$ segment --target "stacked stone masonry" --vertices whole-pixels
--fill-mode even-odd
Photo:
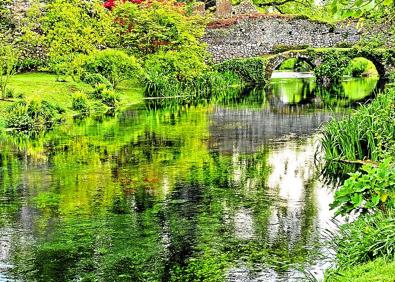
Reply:
[[[359,41],[361,35],[353,23],[349,24],[339,24],[334,26],[324,23],[312,21],[295,17],[272,15],[254,14],[256,15],[246,15],[220,21],[209,26],[203,39],[208,45],[208,50],[213,56],[214,62],[221,62],[230,59],[252,57],[273,53],[280,47],[286,47],[290,49],[296,49],[302,46],[307,47],[322,48],[335,47],[355,44]]]

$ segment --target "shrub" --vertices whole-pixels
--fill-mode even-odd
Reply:
[[[85,72],[92,74],[99,74],[108,80],[114,89],[121,82],[128,79],[142,76],[142,70],[135,57],[127,55],[127,54],[121,51],[109,49],[105,49],[107,50],[97,51],[88,56],[82,67],[84,68]]]
[[[8,128],[12,128],[19,132],[26,133],[38,133],[49,129],[57,122],[61,121],[61,115],[64,111],[60,108],[52,105],[46,101],[36,100],[32,100],[28,101],[24,100],[16,103],[9,108],[8,115],[6,119],[6,125]]]
[[[362,167],[362,171],[351,173],[349,178],[345,181],[343,185],[335,194],[335,199],[330,208],[337,208],[336,214],[340,214],[344,215],[353,212],[359,212],[364,213],[378,209],[382,210],[386,210],[391,208],[395,208],[395,165],[391,163],[391,159],[387,159],[377,167],[376,167],[371,164],[367,164]]]
[[[251,84],[265,84],[265,68],[266,66],[264,58],[255,58],[239,59],[229,60],[219,64],[217,64],[215,68],[220,72],[230,72],[234,73],[240,77],[244,82]]]
[[[121,0],[111,12],[115,20],[113,25],[116,32],[116,44],[122,48],[130,50],[133,54],[137,54],[142,57],[162,51],[181,51],[187,49],[197,54],[200,54],[205,51],[205,45],[200,39],[204,34],[206,23],[204,18],[196,15],[191,16],[190,13],[186,13],[186,8],[178,2],[171,0],[159,1],[149,1],[149,5],[139,5]]]
[[[110,88],[111,84],[108,79],[103,76],[103,75],[96,73],[84,73],[83,75],[82,73],[81,80],[84,82],[94,87],[95,85],[99,84],[103,84]]]
[[[48,56],[48,60],[50,68],[59,75],[66,73],[68,69],[68,65],[74,58],[78,54],[88,54],[100,47],[105,45],[113,33],[111,27],[113,20],[102,5],[96,1],[62,0],[46,1],[45,6],[37,1],[32,1],[23,24],[22,29],[23,36],[21,37],[22,45],[26,44],[30,50],[39,49],[43,49]]]
[[[375,68],[374,64],[368,60],[364,58],[355,58],[355,59],[351,61],[349,65],[345,71],[345,74],[350,75],[353,77],[359,77],[365,74],[370,75],[372,75],[377,74],[377,70]]]
[[[94,86],[94,90],[92,91],[91,96],[92,98],[100,100],[102,98],[102,94],[105,90],[109,89],[107,85],[105,84],[99,83]]]
[[[322,54],[322,62],[314,70],[315,75],[317,83],[320,85],[327,87],[337,83],[340,83],[346,69],[350,61],[348,57],[341,54],[335,51],[330,51],[332,52],[327,52]]]
[[[102,91],[101,98],[101,102],[111,108],[116,108],[117,105],[120,100],[118,94],[116,94],[113,90],[107,89],[106,89]]]
[[[78,92],[80,93],[74,93],[72,96],[72,109],[78,112],[82,115],[84,116],[89,115],[90,110],[88,101],[87,96],[86,94],[82,93]]]
[[[190,81],[194,79],[200,75],[208,69],[204,61],[204,57],[197,54],[186,49],[178,51],[161,51],[156,54],[148,56],[144,66],[146,73],[146,79],[149,81],[153,81],[159,76],[163,77],[169,80],[174,80],[182,82]]]

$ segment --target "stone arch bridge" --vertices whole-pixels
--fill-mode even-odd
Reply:
[[[265,79],[270,81],[273,71],[277,70],[282,63],[287,60],[293,58],[303,61],[310,65],[313,69],[321,64],[327,53],[332,52],[337,56],[345,56],[351,60],[360,57],[370,60],[375,66],[381,78],[386,78],[390,73],[395,71],[395,49],[369,49],[343,48],[321,48],[319,49],[310,49],[290,51],[284,52],[266,57],[265,62]]]

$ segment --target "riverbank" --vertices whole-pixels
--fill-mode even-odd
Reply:
[[[336,214],[343,216],[347,219],[352,218],[340,227],[340,231],[331,239],[336,253],[336,268],[326,272],[326,281],[394,281],[395,265],[395,243],[394,216],[395,200],[394,196],[395,182],[395,164],[394,160],[395,146],[395,128],[394,124],[395,110],[395,90],[394,86],[389,86],[386,91],[382,93],[369,104],[361,107],[353,115],[346,119],[333,121],[324,126],[322,141],[327,161],[326,172],[330,174],[340,175],[344,180],[336,192],[331,208],[336,210]]]
[[[77,82],[68,77],[65,81],[57,81],[57,76],[54,74],[39,72],[19,74],[12,77],[9,85],[14,97],[0,100],[0,130],[4,130],[9,107],[19,101],[26,99],[26,100],[39,99],[43,101],[47,101],[53,105],[64,109],[64,118],[69,119],[78,114],[77,112],[72,109],[72,94],[80,92],[88,94],[93,91],[93,87],[82,82]],[[131,105],[141,103],[143,98],[143,88],[139,87],[135,81],[128,80],[121,83],[117,88],[115,92],[119,96],[120,102],[118,106],[121,109]],[[95,111],[97,102],[95,99],[88,99],[90,108]]]

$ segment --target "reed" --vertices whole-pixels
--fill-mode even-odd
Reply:
[[[395,89],[391,89],[381,94],[370,104],[361,106],[355,113],[342,120],[334,120],[326,124],[322,132],[322,146],[326,160],[362,160],[369,159],[374,161],[378,161],[382,159],[387,155],[392,154],[395,150]]]
[[[207,72],[199,76],[192,80],[184,81],[179,81],[158,75],[151,75],[149,80],[146,80],[145,85],[145,97],[160,97],[164,98],[167,97],[184,98],[188,97],[199,98],[209,98],[224,95],[229,92],[229,89],[241,87],[243,84],[239,77],[232,73]]]

